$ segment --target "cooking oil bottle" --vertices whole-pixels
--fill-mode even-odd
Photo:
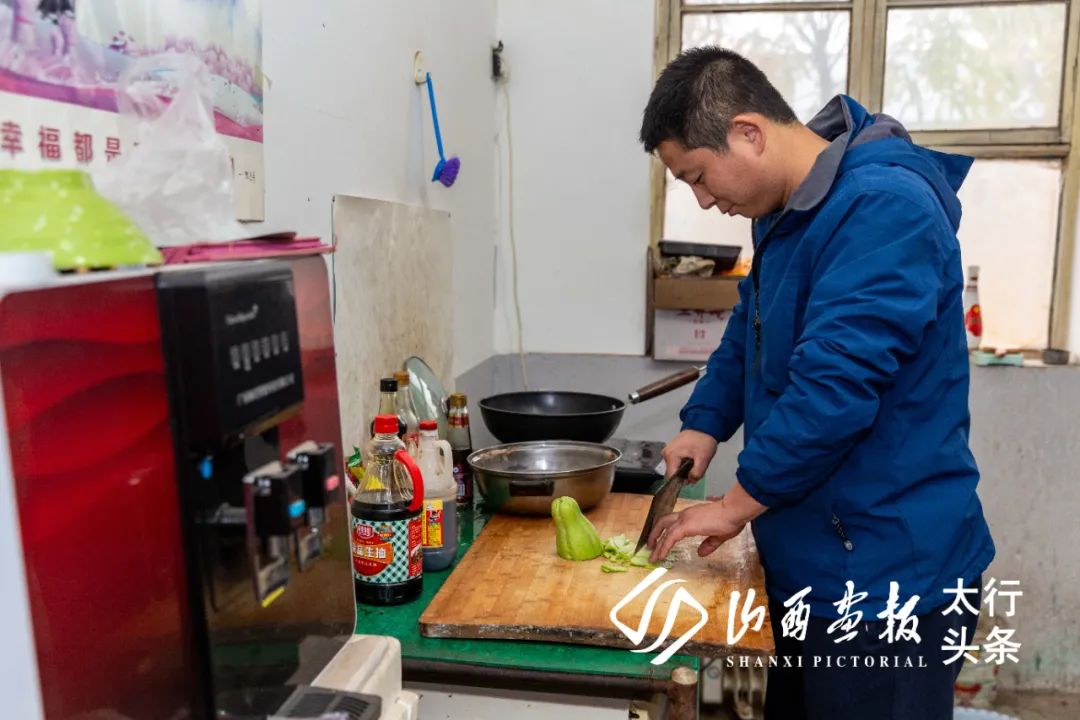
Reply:
[[[447,441],[439,439],[437,422],[433,420],[419,421],[420,466],[425,488],[423,523],[423,562],[425,572],[444,570],[451,565],[457,555],[457,486],[453,473],[453,450]]]

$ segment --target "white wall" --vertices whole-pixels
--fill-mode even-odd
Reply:
[[[493,353],[493,266],[496,190],[493,179],[495,118],[494,85],[490,78],[490,52],[495,30],[495,0],[449,3],[437,1],[381,2],[374,0],[264,0],[263,55],[266,78],[266,226],[331,238],[331,197],[341,193],[432,207],[451,212],[454,267],[455,373],[474,365]],[[434,80],[446,151],[462,157],[462,170],[455,185],[448,189],[429,181],[437,158],[426,91],[411,81],[414,51],[421,50]]]
[[[653,0],[546,0],[498,0],[497,35],[504,42],[510,77],[507,85],[512,115],[514,213],[525,346],[526,351],[637,354],[644,351],[645,254],[649,223],[649,161],[637,141],[641,115],[652,86]],[[495,345],[501,353],[518,349],[511,285],[510,249],[506,221],[506,138],[501,97],[498,104],[500,198],[499,268],[497,282]]]

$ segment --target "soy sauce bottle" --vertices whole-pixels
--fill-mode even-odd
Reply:
[[[363,478],[351,504],[352,528],[351,537],[355,596],[358,602],[373,605],[394,605],[407,602],[419,596],[422,589],[422,509],[424,494],[422,477],[418,467],[397,435],[399,428],[397,416],[388,414],[375,417],[374,436],[367,446]]]
[[[467,461],[468,456],[472,453],[472,446],[469,416],[466,395],[462,393],[452,393],[448,400],[448,428],[447,439],[453,450],[453,470],[458,489],[457,500],[459,506],[469,507],[473,501],[473,472]]]

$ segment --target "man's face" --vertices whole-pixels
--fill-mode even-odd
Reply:
[[[781,202],[782,190],[778,191],[775,179],[768,169],[761,142],[756,129],[749,133],[737,129],[729,133],[727,150],[723,152],[708,148],[686,149],[681,143],[671,140],[662,141],[657,149],[660,159],[676,178],[685,182],[690,186],[699,204],[703,209],[716,208],[727,215],[757,218],[776,210]]]

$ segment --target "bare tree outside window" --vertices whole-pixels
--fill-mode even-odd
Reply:
[[[757,12],[690,15],[683,20],[683,49],[704,45],[719,45],[739,52],[759,66],[788,101],[800,119],[806,121],[834,96],[847,90],[848,40],[850,29],[850,14],[844,11],[780,12],[761,11]]]
[[[1065,31],[1065,4],[1032,4],[1026,5],[889,10],[883,109],[914,130],[939,130],[1058,126]]]

